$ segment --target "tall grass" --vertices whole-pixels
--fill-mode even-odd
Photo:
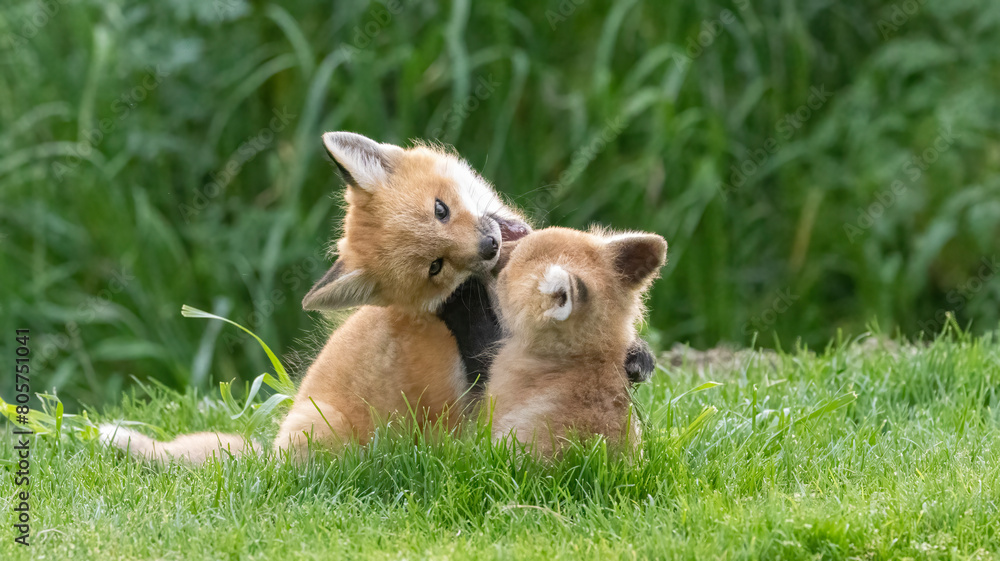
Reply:
[[[922,4],[912,16],[882,2],[763,1],[715,4],[642,1],[584,2],[562,17],[559,3],[454,0],[449,3],[403,0],[400,11],[375,3],[78,0],[42,18],[38,2],[5,3],[0,18],[0,330],[32,327],[38,382],[88,404],[116,397],[134,376],[205,389],[215,380],[253,379],[268,363],[253,340],[178,316],[184,302],[234,318],[286,353],[310,353],[316,343],[315,321],[297,303],[328,263],[324,252],[337,224],[339,182],[323,158],[317,136],[324,130],[349,129],[391,142],[434,137],[451,144],[539,223],[584,227],[593,222],[662,233],[671,244],[669,265],[651,295],[650,337],[661,346],[750,340],[824,342],[840,328],[857,333],[874,317],[886,332],[938,332],[946,309],[982,330],[1000,322],[1000,281],[988,267],[1000,247],[998,9],[988,0]],[[730,188],[733,167],[756,168],[739,187]],[[941,148],[930,162],[906,163],[936,145]],[[830,93],[820,102],[814,88]]]

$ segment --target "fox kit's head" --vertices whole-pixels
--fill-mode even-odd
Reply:
[[[641,233],[588,233],[562,228],[548,228],[534,232],[520,241],[498,278],[497,295],[503,324],[513,336],[544,352],[585,352],[625,348],[634,336],[634,326],[642,311],[641,297],[666,260],[667,242],[660,235]]]
[[[401,306],[412,310],[433,311],[464,281],[474,275],[484,276],[496,266],[503,240],[516,240],[530,231],[525,221],[503,205],[493,189],[463,161],[450,154],[424,146],[407,149],[377,142],[355,133],[334,132],[323,134],[323,143],[347,184],[345,196],[347,207],[342,237],[337,244],[338,261],[304,298],[303,307],[308,310],[331,310],[369,304]]]

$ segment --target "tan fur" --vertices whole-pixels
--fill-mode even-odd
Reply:
[[[157,460],[174,459],[199,464],[214,456],[220,459],[232,456],[239,456],[248,452],[257,453],[261,451],[259,446],[236,435],[208,432],[195,433],[179,436],[170,442],[159,442],[134,430],[110,424],[100,425],[101,442],[129,451],[133,456],[148,460]]]
[[[466,406],[462,399],[468,388],[455,338],[434,312],[471,275],[487,276],[498,263],[500,255],[485,259],[479,244],[488,235],[499,243],[503,234],[496,218],[528,224],[503,205],[492,188],[455,155],[423,145],[406,150],[349,133],[326,133],[323,141],[348,182],[343,235],[336,245],[338,259],[328,274],[307,294],[302,304],[308,310],[331,310],[361,306],[331,336],[302,381],[292,407],[282,423],[274,447],[289,450],[296,459],[305,456],[309,441],[333,450],[350,441],[367,442],[377,422],[414,410],[419,424],[441,420],[453,427]],[[183,454],[193,462],[218,452],[220,442],[232,449],[253,447],[238,436],[202,433],[180,437],[172,443],[160,443],[129,430],[134,455],[163,460]],[[435,216],[436,200],[446,204],[450,213],[444,222]],[[439,273],[431,276],[428,269],[436,259],[444,259]],[[119,448],[128,443],[118,438],[109,440]]]
[[[403,310],[396,307],[364,306],[336,330],[303,379],[293,407],[282,424],[274,446],[281,448],[291,447],[300,455],[304,453],[308,434],[317,444],[334,449],[352,439],[366,444],[376,422],[413,409],[419,422],[435,421],[444,413],[458,413],[459,400],[466,388],[457,348],[450,333],[441,321],[431,314]]]
[[[497,294],[502,322],[510,335],[493,363],[486,394],[492,402],[492,435],[497,440],[512,435],[523,444],[533,443],[535,453],[546,458],[559,452],[569,433],[603,435],[612,446],[638,447],[641,429],[631,405],[628,380],[622,368],[629,343],[635,338],[635,325],[642,315],[641,296],[665,261],[667,245],[662,237],[650,234],[627,234],[587,233],[561,228],[550,228],[532,233],[520,241],[498,279]]]
[[[513,217],[485,182],[454,156],[422,145],[392,154],[386,181],[373,185],[349,186],[344,195],[347,205],[342,238],[337,244],[339,266],[361,275],[371,302],[380,306],[363,306],[334,333],[304,378],[290,413],[281,426],[275,447],[290,447],[301,455],[308,437],[334,449],[351,438],[365,444],[377,421],[413,410],[419,423],[436,422],[443,414],[452,425],[465,408],[461,399],[468,389],[456,343],[449,330],[435,314],[439,305],[472,275],[487,275],[498,259],[484,260],[479,254],[479,241],[485,232],[500,237],[499,227],[485,216],[495,213]],[[444,224],[434,218],[435,201],[446,204],[450,215]],[[440,257],[444,263],[439,274],[428,276],[429,264]]]
[[[421,147],[406,151],[395,164],[391,184],[378,186],[371,192],[356,188],[348,188],[345,193],[347,208],[342,239],[337,244],[338,259],[350,270],[362,269],[368,274],[367,280],[377,289],[377,302],[421,312],[435,308],[463,281],[473,274],[486,272],[479,257],[477,227],[482,219],[466,205],[453,180],[445,174],[461,169],[466,165],[451,156]],[[449,222],[443,226],[432,219],[435,199],[446,204],[450,210]],[[428,265],[437,258],[444,258],[444,266],[439,274],[427,279]],[[492,213],[505,210],[496,199],[482,202]]]

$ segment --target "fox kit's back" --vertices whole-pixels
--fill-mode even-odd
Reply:
[[[501,319],[510,336],[493,363],[486,393],[492,401],[494,438],[512,436],[524,443],[532,443],[537,454],[548,456],[557,451],[569,433],[604,435],[612,444],[638,445],[639,426],[631,405],[629,379],[621,366],[635,334],[635,324],[642,316],[641,296],[665,261],[667,245],[661,236],[649,234],[594,234],[559,228],[551,228],[535,232],[520,241],[498,279],[497,292]]]

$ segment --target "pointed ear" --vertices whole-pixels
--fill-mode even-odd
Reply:
[[[548,267],[543,278],[539,283],[538,290],[547,300],[548,306],[543,315],[559,321],[564,321],[570,316],[575,308],[587,299],[587,287],[580,278],[558,265],[553,264]]]
[[[404,151],[398,146],[379,143],[362,135],[349,132],[329,132],[322,135],[324,146],[336,164],[345,182],[368,191],[373,191],[386,182],[391,174],[394,166]]]
[[[666,261],[667,243],[661,236],[653,234],[638,234],[624,234],[611,237],[606,241],[606,250],[610,252],[613,260],[614,266],[626,286],[631,287],[636,287],[653,278]]]
[[[333,266],[313,287],[305,296],[302,303],[303,309],[309,311],[329,311],[378,303],[378,293],[375,283],[367,280],[362,270],[348,271],[343,262],[338,260]]]

